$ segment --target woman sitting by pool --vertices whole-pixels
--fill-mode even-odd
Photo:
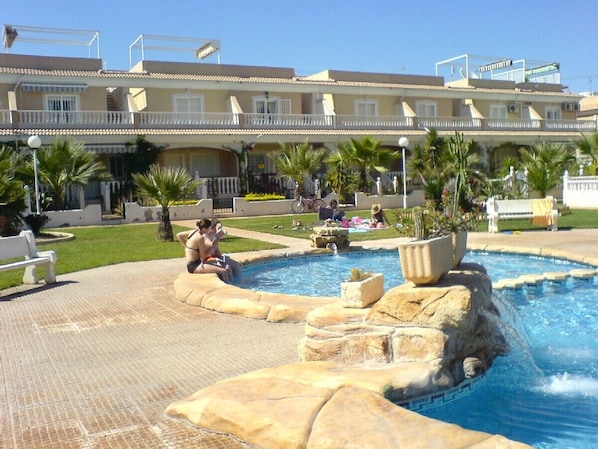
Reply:
[[[216,256],[212,248],[213,243],[208,234],[209,234],[212,224],[210,220],[206,219],[201,219],[196,223],[197,229],[190,231],[182,231],[177,234],[177,238],[185,248],[185,255],[187,263],[187,271],[190,273],[216,273],[225,282],[229,282],[230,278],[229,267],[221,262]]]

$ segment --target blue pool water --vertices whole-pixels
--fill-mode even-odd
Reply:
[[[598,447],[598,286],[594,281],[570,280],[562,284],[546,283],[542,286],[497,294],[494,302],[513,308],[512,313],[502,311],[502,316],[518,331],[510,341],[516,341],[510,356],[499,358],[479,383],[475,392],[443,407],[424,410],[422,414],[469,428],[503,435],[511,439],[524,442],[540,449],[585,449]]]
[[[571,278],[563,283],[544,282],[541,286],[495,292],[494,302],[499,308],[513,348],[509,356],[498,358],[493,366],[477,384],[473,393],[440,407],[422,410],[422,414],[471,429],[497,434],[529,444],[538,449],[577,449],[598,448],[598,280],[576,280]],[[394,250],[336,255],[310,256],[258,264],[245,268],[241,286],[267,291],[322,296],[340,296],[340,284],[354,265],[369,271],[385,273],[385,289],[403,283],[397,254]],[[563,260],[508,254],[468,252],[464,261],[484,264],[493,281],[549,271],[567,271],[588,266]]]
[[[236,285],[248,289],[279,293],[290,293],[311,296],[340,296],[340,283],[349,276],[351,268],[358,267],[364,271],[384,273],[386,290],[404,283],[400,268],[398,251],[381,250],[372,251],[340,253],[336,255],[332,254],[296,256],[280,260],[257,263],[244,268],[242,278]],[[559,259],[525,256],[506,253],[468,252],[464,261],[482,264],[494,282],[501,279],[518,277],[522,274],[541,274],[548,271],[568,271],[575,268],[585,268],[585,265]]]

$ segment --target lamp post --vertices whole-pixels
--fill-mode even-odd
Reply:
[[[39,184],[38,182],[37,151],[41,145],[41,141],[40,137],[36,135],[33,135],[28,138],[27,143],[33,154],[34,181],[35,200],[36,208],[36,214],[40,216]]]
[[[407,137],[401,137],[398,142],[399,145],[402,149],[402,158],[403,180],[403,208],[406,209],[407,207],[407,203],[406,180],[406,148],[409,145],[409,141]]]

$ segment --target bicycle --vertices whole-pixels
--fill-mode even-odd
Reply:
[[[293,201],[292,206],[292,211],[299,214],[304,212],[306,210],[311,211],[318,212],[321,207],[326,207],[326,203],[321,199],[305,198],[301,195],[299,198]]]

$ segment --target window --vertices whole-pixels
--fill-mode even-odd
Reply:
[[[279,113],[278,100],[276,99],[263,99],[256,98],[254,101],[254,111],[259,114],[275,114]]]
[[[489,110],[490,114],[490,118],[497,119],[506,119],[507,117],[507,106],[503,104],[493,104],[495,105],[490,105]]]
[[[287,99],[260,97],[254,97],[253,101],[254,113],[258,115],[253,120],[252,124],[256,124],[260,125],[267,124],[280,124],[284,121],[279,117],[272,117],[275,115],[287,115],[291,113],[291,100]]]
[[[557,106],[547,106],[545,110],[545,118],[548,120],[560,120],[561,118],[561,108]]]
[[[175,168],[184,167],[183,158],[182,154],[172,153],[166,153],[164,157],[164,165],[168,167],[173,167]],[[194,173],[190,173],[193,175],[194,177]]]
[[[212,177],[216,177],[220,176],[218,152],[213,151],[203,150],[191,155],[190,162],[191,165],[189,170],[192,176],[195,176],[196,172],[198,173],[200,178]]]
[[[115,180],[125,179],[124,178],[123,159],[122,155],[110,155],[109,158],[109,167],[110,173]]]
[[[377,105],[378,107],[377,101],[373,100],[355,100],[355,115],[360,116],[377,116]]]
[[[248,170],[251,174],[258,175],[264,173],[276,173],[275,162],[264,154],[256,153],[252,152],[247,154]]]
[[[430,101],[421,101],[416,103],[416,115],[419,117],[437,117],[437,103]]]
[[[76,114],[78,107],[78,95],[46,95],[45,98],[46,110],[49,112],[48,123],[68,123],[75,122]]]
[[[195,124],[199,124],[204,107],[203,105],[204,101],[202,95],[175,95],[173,98],[174,103],[175,119],[176,123]]]

